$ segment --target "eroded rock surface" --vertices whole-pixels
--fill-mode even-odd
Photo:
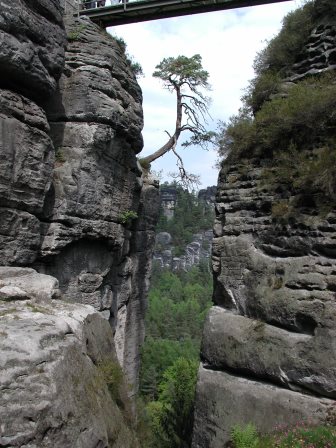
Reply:
[[[0,0],[0,35],[1,39],[0,60],[1,67],[0,84],[7,86],[13,90],[19,89],[29,97],[40,98],[45,95],[49,95],[53,93],[63,69],[64,57],[65,38],[62,14],[62,9],[58,0],[39,0],[26,2],[22,0]]]
[[[72,37],[67,50],[65,70],[61,79],[58,95],[45,105],[51,128],[51,133],[56,150],[56,160],[52,185],[45,202],[42,242],[40,255],[35,265],[39,271],[55,276],[59,280],[61,292],[66,300],[92,305],[109,320],[115,332],[117,354],[131,384],[137,389],[140,347],[144,337],[144,313],[149,282],[151,253],[154,242],[154,229],[159,208],[158,184],[143,177],[135,155],[142,149],[142,93],[124,55],[123,48],[104,31],[86,19],[80,21],[69,19],[67,26],[67,34]],[[124,219],[132,211],[137,218]]]
[[[0,32],[6,45],[0,50],[0,61],[4,68],[0,75],[0,214],[0,265],[34,267],[40,272],[57,278],[63,299],[70,302],[90,304],[108,320],[116,336],[118,357],[136,390],[140,348],[144,335],[143,321],[150,271],[155,224],[159,207],[157,183],[148,180],[144,181],[136,155],[142,148],[142,94],[121,46],[104,31],[87,19],[74,20],[71,13],[66,19],[66,31],[63,23],[62,8],[58,0],[42,0],[31,2],[1,0],[0,5]],[[137,219],[124,219],[131,210]],[[69,39],[66,54],[64,50],[66,34]]]
[[[54,161],[54,148],[49,133],[50,128],[44,111],[38,103],[53,94],[64,65],[64,49],[66,40],[59,1],[43,0],[32,2],[26,2],[19,0],[0,0],[0,37],[1,41],[0,58],[1,69],[0,78],[0,220],[1,224],[0,237],[0,265],[29,265],[36,259],[41,241],[39,216],[42,212],[44,201],[51,184]]]
[[[231,428],[238,423],[245,425],[252,421],[258,423],[258,429],[262,432],[267,433],[277,425],[284,426],[289,426],[298,422],[308,421],[313,424],[317,424],[324,420],[333,408],[333,401],[323,398],[319,398],[294,392],[266,382],[256,381],[251,378],[238,374],[221,371],[208,370],[201,366],[199,372],[197,390],[197,407],[195,416],[193,446],[199,448],[207,447],[218,448],[223,448],[231,437]]]
[[[28,268],[0,267],[0,300],[7,301],[18,300],[20,299],[49,300],[58,298],[60,294],[58,287],[58,281],[53,277],[37,273],[34,269]]]
[[[115,403],[115,398],[109,390],[109,379],[105,376],[109,368],[117,366],[117,360],[114,349],[113,334],[109,323],[89,306],[41,299],[37,300],[0,300],[0,321],[1,325],[0,338],[0,394],[1,398],[0,415],[0,446],[39,448],[49,447],[58,448],[138,447],[137,442],[124,415]],[[116,390],[123,385],[118,384]]]
[[[305,421],[324,423],[332,410],[336,397],[336,348],[335,344],[336,302],[336,221],[335,196],[331,193],[323,207],[318,198],[299,189],[291,188],[281,179],[281,168],[273,167],[272,175],[267,177],[267,154],[263,158],[249,153],[247,156],[224,162],[220,173],[216,201],[216,214],[212,255],[214,278],[214,306],[209,313],[205,326],[201,354],[201,363],[197,387],[193,448],[221,448],[229,442],[231,428],[236,424],[245,425],[252,421],[261,432],[271,431],[278,424],[290,425]],[[336,29],[333,23],[315,28],[297,63],[293,67],[291,80],[296,82],[311,75],[334,69],[334,58]],[[310,150],[304,147],[300,151]]]
[[[239,163],[222,169],[219,180],[216,210],[215,237],[213,241],[214,299],[216,306],[212,308],[206,322],[201,353],[202,364],[198,380],[193,448],[220,447],[229,440],[231,427],[237,423],[246,424],[252,420],[260,430],[270,430],[278,424],[293,424],[304,419],[318,422],[325,419],[336,396],[336,348],[334,344],[336,311],[335,290],[336,277],[335,262],[336,236],[335,214],[332,210],[324,217],[319,216],[314,207],[302,209],[297,222],[285,223],[272,218],[271,207],[281,199],[282,193],[261,186],[263,170],[251,160],[248,175]]]
[[[131,427],[132,410],[126,396],[136,392],[138,379],[140,347],[144,337],[144,316],[154,240],[154,229],[159,209],[158,182],[144,177],[135,155],[142,149],[142,94],[122,47],[104,31],[86,19],[74,21],[70,10],[65,31],[60,0],[0,0],[0,184],[0,445],[8,447],[49,448],[126,448],[138,446]],[[119,362],[132,388],[113,384]],[[65,55],[66,32],[69,38],[68,49]]]

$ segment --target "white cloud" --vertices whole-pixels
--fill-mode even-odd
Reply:
[[[143,67],[146,77],[138,81],[143,89],[145,125],[143,134],[145,139],[144,155],[156,149],[166,141],[165,129],[172,132],[175,120],[175,104],[173,95],[163,89],[159,81],[151,76],[157,64],[165,57],[181,55],[191,56],[197,53],[201,54],[204,67],[210,74],[212,104],[210,111],[214,121],[210,126],[214,128],[218,119],[225,120],[239,109],[242,91],[253,76],[252,64],[255,56],[265,45],[265,40],[272,38],[280,29],[282,17],[299,5],[297,1],[290,1],[281,3],[189,16],[121,26],[108,30],[114,34],[123,37],[127,44],[128,51]],[[189,171],[200,174],[203,186],[216,184],[218,172],[213,168],[216,157],[214,151],[204,152],[196,148],[183,151],[184,159]],[[174,155],[167,155],[153,164],[155,170],[163,169],[165,173],[176,170]]]

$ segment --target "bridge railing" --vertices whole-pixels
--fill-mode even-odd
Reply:
[[[93,9],[100,8],[108,6],[115,6],[119,4],[124,4],[129,2],[130,1],[137,1],[135,0],[79,0],[79,8],[80,10],[87,9]]]

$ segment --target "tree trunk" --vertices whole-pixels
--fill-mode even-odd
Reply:
[[[146,165],[151,163],[171,150],[176,144],[179,137],[181,133],[182,119],[182,99],[181,95],[180,86],[174,86],[176,93],[177,98],[176,119],[176,124],[174,133],[163,146],[153,153],[141,159]]]

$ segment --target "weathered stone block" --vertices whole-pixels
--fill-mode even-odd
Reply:
[[[299,334],[275,327],[260,321],[237,315],[218,307],[213,307],[210,311],[205,326],[201,353],[203,362],[217,370],[227,370],[239,373],[243,371],[245,375],[269,381],[290,389],[316,393],[336,399],[336,356],[335,331],[317,327],[313,335]]]
[[[333,400],[323,399],[291,391],[263,382],[259,382],[222,372],[205,369],[201,365],[199,371],[196,395],[197,409],[196,407],[192,448],[223,448],[230,439],[232,427],[237,424],[245,425],[251,422],[262,432],[268,432],[279,425],[286,426],[307,421],[317,424],[323,421],[334,402]]]
[[[62,22],[61,7],[58,0],[36,0],[32,2],[27,2],[20,0],[0,0],[0,62],[1,68],[0,81],[7,86],[16,86],[13,90],[19,90],[26,93],[29,97],[40,98],[45,94],[49,95],[55,90],[57,81],[61,74],[64,62],[65,33]]]
[[[0,90],[0,205],[24,210],[36,214],[41,213],[46,194],[50,186],[54,159],[54,150],[52,142],[48,134],[49,126],[43,110],[27,98],[7,90]]]
[[[29,265],[34,262],[37,257],[39,251],[41,239],[40,232],[40,221],[33,215],[26,212],[13,209],[4,208],[0,208],[0,265],[19,265],[24,266]]]
[[[58,301],[45,301],[37,303],[33,301],[0,302],[0,319],[1,323],[0,342],[0,417],[1,424],[0,444],[10,446],[27,446],[43,448],[60,448],[71,447],[82,448],[105,447],[138,447],[138,444],[122,413],[114,401],[108,389],[107,380],[100,366],[116,365],[116,361],[112,331],[108,322],[96,313],[92,307],[71,304]]]

